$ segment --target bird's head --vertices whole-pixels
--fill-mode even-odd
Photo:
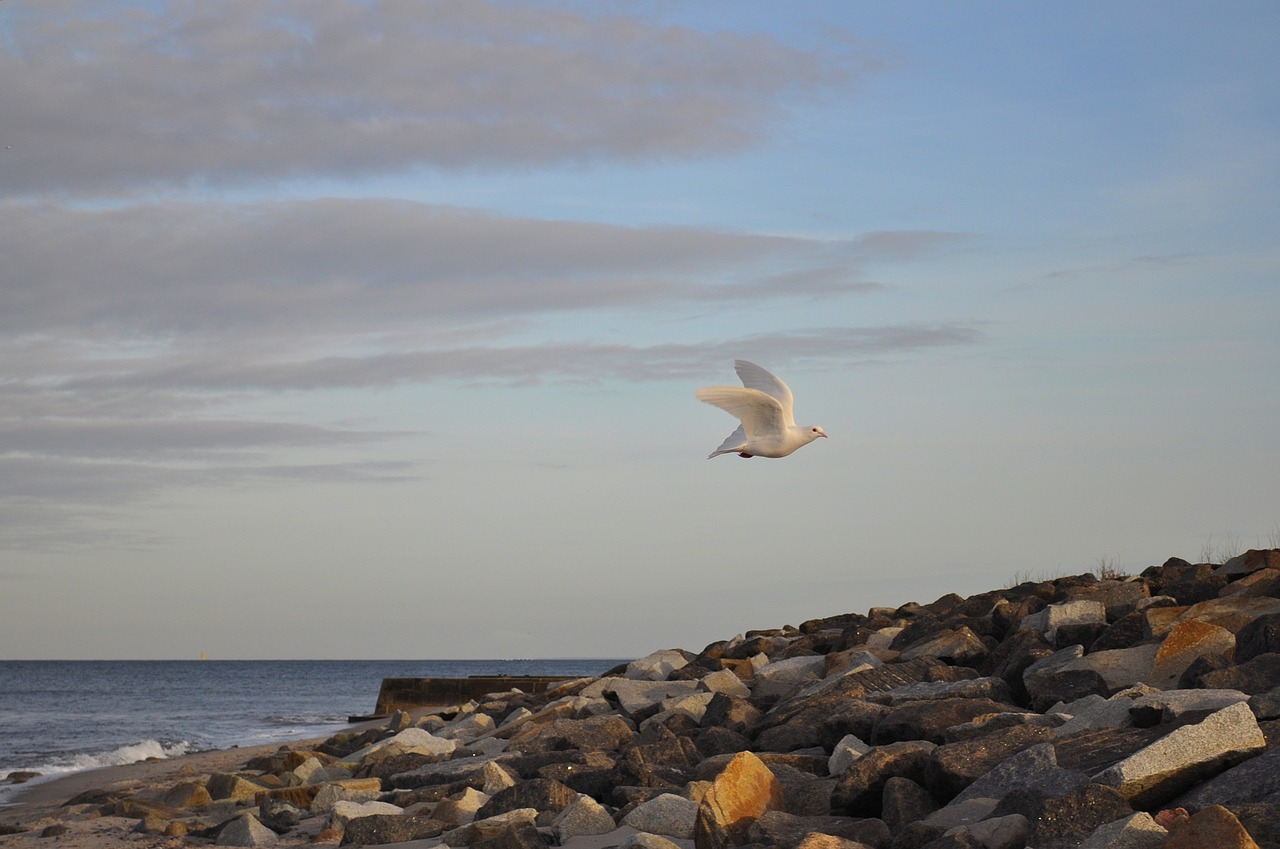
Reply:
[[[817,438],[828,438],[828,436],[824,429],[820,426],[815,425],[808,428],[809,437],[811,441]]]

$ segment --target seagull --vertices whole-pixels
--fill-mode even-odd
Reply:
[[[793,415],[793,394],[785,383],[767,370],[751,362],[736,359],[735,369],[744,386],[707,386],[694,391],[699,400],[720,408],[740,419],[742,424],[707,459],[723,454],[737,453],[744,458],[759,456],[774,458],[784,457],[820,437],[827,438],[821,426],[796,426]]]

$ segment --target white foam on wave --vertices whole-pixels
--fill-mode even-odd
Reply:
[[[182,756],[193,750],[188,741],[167,742],[149,739],[124,745],[103,753],[73,753],[52,756],[48,761],[29,767],[22,767],[0,773],[0,782],[4,781],[14,772],[38,772],[40,777],[24,784],[4,785],[0,790],[12,792],[32,783],[59,777],[64,775],[106,767],[130,764],[154,758],[165,759]]]

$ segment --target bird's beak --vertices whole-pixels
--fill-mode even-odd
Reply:
[[[824,432],[825,433],[820,433],[819,436],[823,438],[829,438],[827,434]]]

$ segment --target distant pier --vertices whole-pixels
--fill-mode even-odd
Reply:
[[[474,676],[463,678],[383,678],[374,715],[385,716],[396,710],[408,710],[421,707],[453,705],[496,692],[507,692],[514,689],[531,694],[542,692],[566,680],[572,680],[570,676]]]

